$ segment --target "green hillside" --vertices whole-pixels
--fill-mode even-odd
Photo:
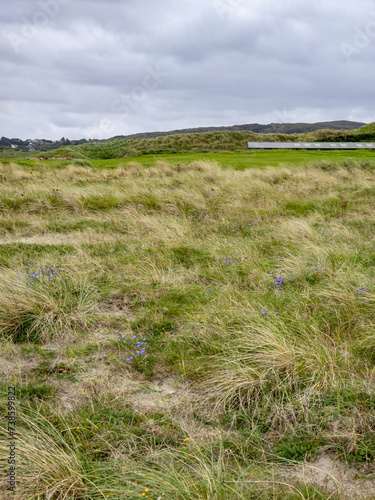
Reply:
[[[375,135],[375,122],[372,122],[372,123],[362,126],[361,128],[356,131],[352,131],[358,133],[370,134]]]
[[[206,132],[190,134],[180,134],[144,139],[107,141],[96,144],[88,143],[69,148],[70,151],[75,150],[86,158],[95,159],[128,158],[148,154],[177,153],[197,152],[201,153],[219,151],[246,151],[248,141],[346,141],[346,142],[375,140],[375,122],[353,131],[342,130],[321,130],[299,134],[262,134],[246,131],[226,131]]]

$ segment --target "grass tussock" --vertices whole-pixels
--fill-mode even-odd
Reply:
[[[13,272],[0,280],[0,295],[1,299],[0,314],[0,335],[16,342],[34,341],[45,342],[48,338],[61,337],[75,328],[87,328],[87,316],[96,309],[98,293],[94,286],[87,283],[84,276],[80,276],[75,272],[61,276],[61,269],[41,266],[33,263],[35,270],[23,273],[17,273]]]

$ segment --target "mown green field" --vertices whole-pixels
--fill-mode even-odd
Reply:
[[[308,162],[321,161],[323,160],[337,163],[347,160],[375,160],[375,152],[371,150],[355,151],[297,151],[277,150],[275,151],[222,152],[198,153],[147,155],[140,156],[120,161],[125,164],[134,161],[143,165],[153,165],[158,160],[166,161],[172,163],[189,163],[197,160],[214,161],[218,162],[222,167],[232,167],[237,170],[252,168],[257,168],[285,164],[293,166],[300,165]],[[92,164],[96,166],[102,166],[106,165],[117,166],[119,161],[120,160],[91,160]]]
[[[131,500],[141,498],[156,500],[341,499],[375,499],[375,308],[375,163],[373,153],[326,153],[308,152],[257,152],[181,155],[109,160],[4,160],[0,165],[0,435],[0,498],[7,498],[6,483],[8,468],[7,388],[16,387],[17,492],[10,499]]]
[[[270,166],[278,166],[282,164],[293,166],[301,165],[307,163],[326,161],[337,163],[354,160],[375,160],[375,152],[371,150],[345,151],[313,151],[277,150],[275,151],[259,151],[227,152],[155,154],[148,154],[129,158],[103,159],[96,160],[89,157],[83,160],[76,159],[77,165],[81,161],[83,165],[87,162],[96,167],[101,168],[116,168],[120,165],[126,165],[133,162],[136,162],[142,165],[153,165],[158,161],[165,161],[171,163],[177,163],[186,164],[197,160],[214,161],[218,162],[223,168],[231,167],[237,170],[252,168],[260,168]],[[43,160],[43,164],[53,167],[65,167],[75,160]],[[36,166],[41,162],[39,159],[31,157],[24,157],[16,160],[19,165],[28,166]],[[0,162],[6,164],[15,161],[13,158],[0,158]]]

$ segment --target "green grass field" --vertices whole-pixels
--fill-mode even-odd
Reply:
[[[232,167],[237,170],[257,167],[258,168],[283,164],[296,166],[309,162],[321,161],[323,160],[337,163],[347,160],[375,160],[375,152],[371,150],[345,151],[297,151],[277,150],[275,151],[257,151],[235,152],[188,153],[180,154],[167,154],[155,155],[151,154],[139,156],[124,160],[124,164],[134,161],[143,165],[153,165],[158,160],[174,163],[189,163],[197,160],[214,161],[218,162],[222,167]],[[119,159],[115,160],[91,160],[92,164],[96,166],[113,165],[118,165]]]
[[[8,387],[15,387],[17,416],[16,425],[17,493],[8,497],[17,500],[68,499],[159,500],[336,499],[374,499],[375,460],[375,269],[375,160],[372,152],[274,152],[146,156],[113,160],[59,160],[11,159],[0,162],[0,435],[0,497],[5,499],[9,452],[7,424]]]
[[[126,165],[133,162],[148,166],[153,165],[158,161],[164,161],[176,164],[179,163],[184,164],[199,160],[212,161],[217,161],[223,168],[231,167],[237,170],[252,168],[260,168],[270,166],[278,166],[283,164],[291,166],[296,166],[308,163],[325,161],[337,163],[354,160],[375,160],[375,152],[371,150],[343,151],[309,151],[278,150],[274,151],[257,151],[190,153],[177,153],[149,154],[127,158],[119,159],[92,159],[88,157],[85,159],[76,159],[77,165],[81,162],[84,167],[86,161],[88,164],[99,168],[114,169],[121,165]],[[35,167],[41,163],[40,159],[26,156],[17,160],[17,164],[29,167]],[[72,163],[72,160],[44,160],[42,164],[57,168],[55,167],[59,166],[64,167]],[[0,159],[3,164],[8,164],[15,160],[12,158],[7,159]]]

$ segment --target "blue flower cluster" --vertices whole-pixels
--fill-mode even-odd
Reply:
[[[273,279],[273,283],[277,285],[277,289],[280,289],[283,283],[285,278],[282,276],[276,276],[272,275]],[[279,272],[282,273],[282,271]]]
[[[278,276],[273,274],[273,272],[270,272],[271,277],[273,281],[273,283],[277,285],[277,289],[280,290],[284,281],[285,281],[285,277],[283,276],[282,275],[282,271],[279,272],[280,275]],[[266,276],[263,277],[267,280],[268,280],[268,277]],[[291,276],[290,278],[291,282],[293,279]]]
[[[147,344],[147,339],[145,338],[144,337],[142,341],[138,341],[135,339],[137,339],[136,335],[134,335],[129,343],[129,346],[135,345],[136,343],[136,348],[137,348],[136,352],[136,356],[140,356],[145,353],[145,351],[148,346],[144,344]],[[122,337],[118,334],[117,339],[125,340],[129,340],[124,336]],[[133,360],[134,359],[134,355],[126,359],[127,363]],[[115,333],[118,333],[118,330],[115,330]],[[140,347],[143,346],[145,347]]]
[[[362,293],[364,289],[364,287],[359,287],[358,290],[359,293]],[[365,292],[369,292],[371,290],[367,289],[366,288]]]
[[[28,271],[22,271],[23,276],[24,275],[26,282],[28,282],[36,279],[41,280],[43,276],[47,277],[48,275],[47,280],[54,280],[53,276],[59,274],[60,269],[58,268],[52,268],[50,267],[46,269],[43,269],[40,265],[35,262],[33,263],[36,264],[39,269],[38,271],[34,271],[30,272],[29,266],[25,266],[25,269],[28,269]],[[19,274],[15,275],[20,283],[21,281],[21,277],[20,279]],[[27,261],[28,265],[31,261]]]
[[[224,257],[223,260],[222,264],[229,264],[234,263],[235,266],[239,266],[240,265],[233,256],[232,258],[229,257]],[[218,259],[217,257],[217,261],[220,261],[219,257]]]
[[[270,312],[262,311],[262,315],[266,315],[270,316],[271,314]],[[276,312],[275,315],[278,316],[279,314],[279,312]]]
[[[223,260],[221,262],[221,258],[218,257],[217,258],[217,262],[219,262],[221,264],[234,264],[235,267],[240,265],[240,263],[236,261],[236,258],[234,257],[224,257],[222,258]],[[212,245],[204,245],[204,243],[205,242],[201,241],[201,245],[205,248],[212,246],[215,250],[218,250],[219,248],[218,246]],[[196,250],[199,250],[198,246],[197,248],[196,246]],[[237,254],[237,251],[235,251],[235,254]]]

